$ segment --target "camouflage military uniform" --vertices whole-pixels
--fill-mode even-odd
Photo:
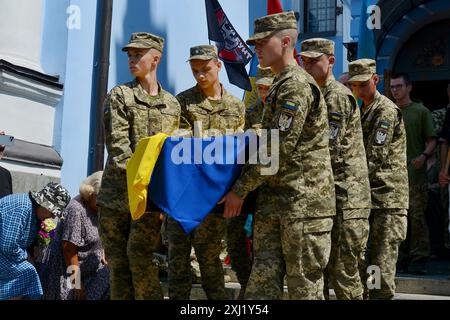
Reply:
[[[225,235],[226,224],[222,213],[217,210],[209,214],[206,218],[190,235],[186,235],[178,223],[172,218],[168,216],[167,227],[167,233],[169,244],[169,299],[189,299],[192,285],[190,267],[190,257],[191,249],[193,245],[200,268],[202,280],[202,286],[208,299],[226,299],[223,267],[219,256],[222,250],[221,242]],[[182,115],[193,128],[201,121],[201,131],[193,130],[196,137],[223,135],[229,130],[233,132],[237,130],[243,130],[245,120],[244,116],[245,108],[242,102],[222,88],[222,97],[220,101],[214,101],[207,99],[198,85],[179,94],[177,98],[181,105]],[[194,59],[209,60],[218,58],[214,46],[196,46],[191,48],[190,60]]]
[[[407,216],[407,210],[409,201],[408,180],[406,161],[406,134],[400,110],[393,102],[377,91],[371,104],[362,108],[362,125],[364,142],[368,164],[369,178],[371,188],[372,208],[369,220],[370,228],[368,246],[367,264],[379,267],[381,274],[381,289],[372,289],[369,293],[371,299],[392,299],[395,292],[395,271],[399,245],[406,238]],[[368,81],[376,71],[375,61],[368,59],[361,59],[353,62],[349,65],[350,81]],[[368,275],[365,271],[362,276],[365,284]]]
[[[140,140],[148,136],[161,132],[169,134],[178,128],[180,120],[180,106],[176,99],[158,85],[158,96],[149,96],[137,80],[114,87],[109,94],[105,102],[104,111],[105,134],[108,157],[97,202],[100,207],[100,234],[110,268],[111,299],[163,299],[158,274],[158,267],[152,262],[154,249],[159,242],[160,232],[160,212],[146,212],[140,220],[132,221],[128,205],[126,178],[126,162],[131,156]],[[147,35],[151,39],[163,39],[144,33],[133,34],[130,44],[146,45]]]
[[[246,108],[245,123],[245,130],[252,129],[256,129],[261,128],[262,121],[264,117],[264,103],[259,95],[257,100],[248,107]],[[258,66],[257,70],[256,79],[256,85],[263,85],[269,87],[272,85],[274,75],[270,68],[262,68]],[[256,88],[255,91],[259,91]]]
[[[254,128],[258,128],[261,126],[264,115],[264,104],[261,99],[258,99],[257,102],[251,105],[247,108],[246,107],[245,122],[245,130],[251,129]]]
[[[325,102],[319,89],[313,78],[297,65],[294,59],[276,76],[268,95],[262,127],[266,129],[276,129],[279,133],[279,170],[273,175],[261,175],[262,165],[248,165],[234,185],[232,190],[243,199],[249,192],[260,186],[254,224],[254,260],[245,299],[281,299],[283,290],[283,279],[286,274],[289,295],[289,299],[323,299],[323,272],[328,262],[330,251],[331,232],[335,210],[335,200],[334,185],[328,146],[329,129]],[[296,29],[297,25],[293,11],[261,17],[255,21],[255,34],[246,43],[253,44],[256,39],[263,39],[280,29]],[[267,153],[278,152],[276,145],[269,145]],[[274,134],[269,131],[268,135]]]
[[[364,288],[360,277],[359,266],[363,265],[366,245],[369,233],[369,225],[368,218],[370,213],[371,203],[367,164],[363,140],[359,109],[351,91],[331,76],[321,88],[328,110],[328,117],[330,129],[329,145],[335,185],[337,213],[333,223],[331,253],[326,272],[338,299],[363,299]],[[334,55],[334,42],[326,39],[316,38],[302,41],[300,55],[312,58],[317,58],[324,54]],[[328,293],[328,287],[325,283],[325,297]]]
[[[436,110],[432,112],[432,117],[435,131],[438,136],[438,142],[435,149],[436,161],[430,169],[428,170],[431,171],[434,169],[438,172],[440,171],[440,145],[442,141],[441,134],[444,124],[446,112],[450,109],[450,103],[447,107]],[[445,226],[449,225],[449,215],[447,214],[449,205],[449,193],[447,187],[440,188],[438,184],[434,186],[429,186],[430,189],[435,189],[434,193],[430,190],[431,194],[436,193],[439,198],[440,205],[436,204],[431,205],[437,205],[442,207],[442,214],[444,214],[444,224]],[[430,233],[431,238],[430,241],[436,237],[440,237],[441,232],[438,231],[433,234],[434,229],[430,226]],[[443,241],[448,244],[449,243],[449,233],[446,227],[445,229],[444,236],[445,240]],[[436,194],[431,197],[436,198]],[[436,178],[435,182],[439,181]],[[446,245],[449,248],[450,246]]]

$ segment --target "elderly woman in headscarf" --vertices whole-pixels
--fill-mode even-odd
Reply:
[[[41,284],[36,270],[32,262],[32,258],[28,256],[27,248],[31,246],[37,236],[40,223],[46,219],[59,217],[70,200],[69,192],[59,184],[51,182],[38,192],[32,192],[21,194],[15,194],[4,197],[0,199],[0,300],[17,299],[38,299],[42,298],[43,292]]]
[[[53,300],[100,300],[109,298],[109,273],[104,256],[104,252],[98,231],[98,213],[96,201],[100,186],[103,172],[99,171],[86,178],[79,187],[79,194],[71,200],[64,212],[62,221],[58,225],[55,238],[44,253],[40,273],[44,290],[44,299]]]

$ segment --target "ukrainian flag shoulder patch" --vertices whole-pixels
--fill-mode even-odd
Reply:
[[[330,113],[329,116],[329,120],[332,121],[336,122],[340,122],[342,118],[342,115],[338,113]]]
[[[286,101],[284,105],[283,104],[283,108],[289,109],[290,110],[296,112],[298,108],[298,105],[294,102],[290,101]]]
[[[379,123],[379,128],[382,129],[386,130],[390,127],[390,123],[382,121]]]

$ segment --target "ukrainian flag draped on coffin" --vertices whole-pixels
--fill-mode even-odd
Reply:
[[[127,179],[130,210],[133,219],[138,219],[145,213],[148,198],[163,211],[179,222],[185,232],[189,233],[199,225],[229,190],[239,175],[245,162],[248,157],[246,149],[251,139],[257,140],[256,135],[247,133],[234,135],[209,138],[180,138],[159,134],[141,140],[127,165]]]

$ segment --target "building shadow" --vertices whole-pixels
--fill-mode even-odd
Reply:
[[[126,53],[122,52],[121,48],[128,42],[130,37],[133,32],[149,32],[162,37],[165,39],[164,50],[160,64],[157,72],[158,80],[164,89],[172,93],[174,92],[174,84],[169,83],[167,54],[165,50],[168,48],[168,40],[166,31],[152,23],[149,0],[134,0],[132,1],[126,1],[126,12],[123,19],[123,37],[117,39],[115,48],[116,52],[117,62],[116,75],[117,83],[122,83],[130,81],[133,78],[128,69],[128,62]]]

